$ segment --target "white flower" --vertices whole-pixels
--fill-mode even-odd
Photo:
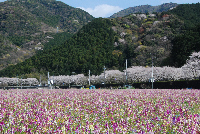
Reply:
[[[25,126],[23,126],[22,129],[23,133],[26,129]]]
[[[127,121],[128,120],[131,118],[127,117]]]
[[[66,134],[66,129],[64,125],[61,129],[63,133],[64,134]]]
[[[93,131],[94,129],[94,127],[95,126],[91,125],[90,124],[89,129]]]

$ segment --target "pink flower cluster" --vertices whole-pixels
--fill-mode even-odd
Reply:
[[[0,132],[5,133],[61,133],[65,134],[70,133],[189,133],[194,134],[200,132],[200,90],[161,90],[157,89],[133,90],[76,90],[18,90],[0,91]]]

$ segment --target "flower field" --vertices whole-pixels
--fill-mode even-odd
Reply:
[[[0,133],[39,133],[37,134],[46,133],[60,133],[64,134],[87,133],[145,133],[149,134],[158,133],[184,133],[197,134],[200,130],[200,90],[161,90],[157,89],[133,90],[77,90],[71,89],[73,90],[10,90],[8,91],[0,90]]]

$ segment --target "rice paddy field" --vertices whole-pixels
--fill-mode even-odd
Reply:
[[[183,134],[200,134],[200,90],[189,90],[149,89],[101,90],[77,90],[73,89],[69,90],[49,90],[45,89],[35,90],[9,90],[8,91],[0,90],[0,133],[17,133],[22,133],[47,134],[54,133],[71,134],[96,133],[109,134],[128,133],[133,134],[137,133],[144,134],[155,134],[159,133],[166,134],[174,134],[178,133]]]

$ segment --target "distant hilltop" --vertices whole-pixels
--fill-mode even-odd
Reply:
[[[147,5],[143,5],[134,7],[130,7],[121,11],[118,12],[109,17],[110,18],[124,17],[124,16],[134,13],[146,13],[161,12],[171,10],[179,5],[176,3],[164,3],[164,4],[156,6]]]

